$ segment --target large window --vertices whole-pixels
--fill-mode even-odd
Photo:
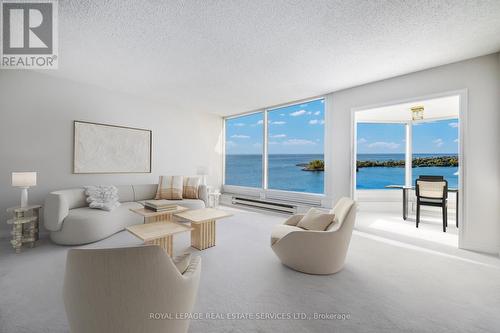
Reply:
[[[420,175],[442,175],[448,182],[450,188],[458,188],[458,119],[447,119],[443,120],[385,124],[377,123],[357,123],[357,144],[356,189],[385,189],[387,185],[413,185]],[[406,154],[407,148],[409,153],[411,152],[411,167],[405,168]],[[406,131],[411,129],[412,134],[409,142],[411,149],[407,147],[406,139]]]
[[[251,115],[228,119],[226,120],[225,165],[225,184],[231,185],[262,188],[263,142],[263,123],[264,115],[262,111]]]
[[[357,156],[356,189],[384,189],[387,185],[400,184],[405,184],[405,148],[406,128],[406,124],[357,123]]]
[[[324,193],[324,99],[320,99],[248,115],[226,119],[226,145],[225,185],[231,185],[318,194]],[[267,168],[263,169],[264,161],[267,161]],[[263,155],[266,150],[268,155]]]
[[[320,99],[306,103],[293,105],[268,111],[268,188],[282,190],[315,193],[324,193],[324,100]]]
[[[443,176],[448,182],[450,188],[458,188],[458,139],[459,135],[458,126],[459,126],[458,119],[447,119],[447,120],[413,123],[413,138],[412,143],[413,157],[412,162],[413,166],[412,171],[412,184],[414,184],[416,179],[421,175],[438,175]]]

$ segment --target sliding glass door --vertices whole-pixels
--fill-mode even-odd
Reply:
[[[387,185],[405,184],[405,153],[406,123],[357,123],[357,150],[356,173],[356,189],[385,189]]]
[[[414,184],[416,179],[421,175],[436,175],[443,176],[448,182],[448,186],[452,188],[458,188],[458,150],[459,126],[458,119],[447,119],[445,120],[414,123],[412,131],[412,149],[413,153],[412,166],[412,184]]]
[[[420,175],[441,175],[447,180],[450,188],[458,188],[458,148],[459,128],[458,119],[452,119],[422,121],[398,123],[380,123],[358,122],[356,126],[357,135],[356,190],[386,189],[388,185],[413,185]]]

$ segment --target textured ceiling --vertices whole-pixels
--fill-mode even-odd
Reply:
[[[58,70],[50,74],[133,94],[158,101],[178,111],[200,111],[228,115],[322,94],[332,91],[494,52],[500,50],[500,1],[421,0],[397,1],[320,1],[263,1],[207,1],[65,0],[59,2],[60,61]]]

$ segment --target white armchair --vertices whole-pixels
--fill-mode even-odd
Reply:
[[[198,289],[201,266],[201,257],[186,258],[191,261],[182,275],[179,270],[164,250],[156,246],[139,246],[134,247],[107,249],[73,249],[68,251],[63,293],[66,312],[72,333],[99,333],[128,332],[132,333],[143,332],[153,333],[158,332],[187,332],[190,320],[175,318],[176,314],[180,315],[192,312]]]
[[[285,221],[284,224],[275,226],[271,236],[271,247],[284,265],[301,272],[312,274],[332,274],[341,270],[343,266],[348,249],[355,221],[356,209],[356,205],[354,201],[348,198],[341,198],[332,211],[335,215],[337,222],[333,223],[326,231],[317,231],[305,230],[296,226],[298,222],[302,219],[303,215],[294,215]]]

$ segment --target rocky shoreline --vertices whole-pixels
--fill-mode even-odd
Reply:
[[[458,167],[458,156],[441,156],[439,157],[430,157],[414,158],[412,161],[412,168],[419,167]],[[387,160],[385,161],[357,161],[357,168],[374,167],[405,167],[405,160]]]
[[[412,161],[412,167],[458,167],[458,156],[440,156],[438,157],[428,157],[414,158]],[[357,161],[357,171],[359,168],[376,167],[401,167],[401,168],[405,166],[405,160],[392,160],[380,161],[374,160],[372,161]],[[308,163],[300,163],[295,166],[302,167],[302,171],[324,171],[324,160],[314,160]]]

